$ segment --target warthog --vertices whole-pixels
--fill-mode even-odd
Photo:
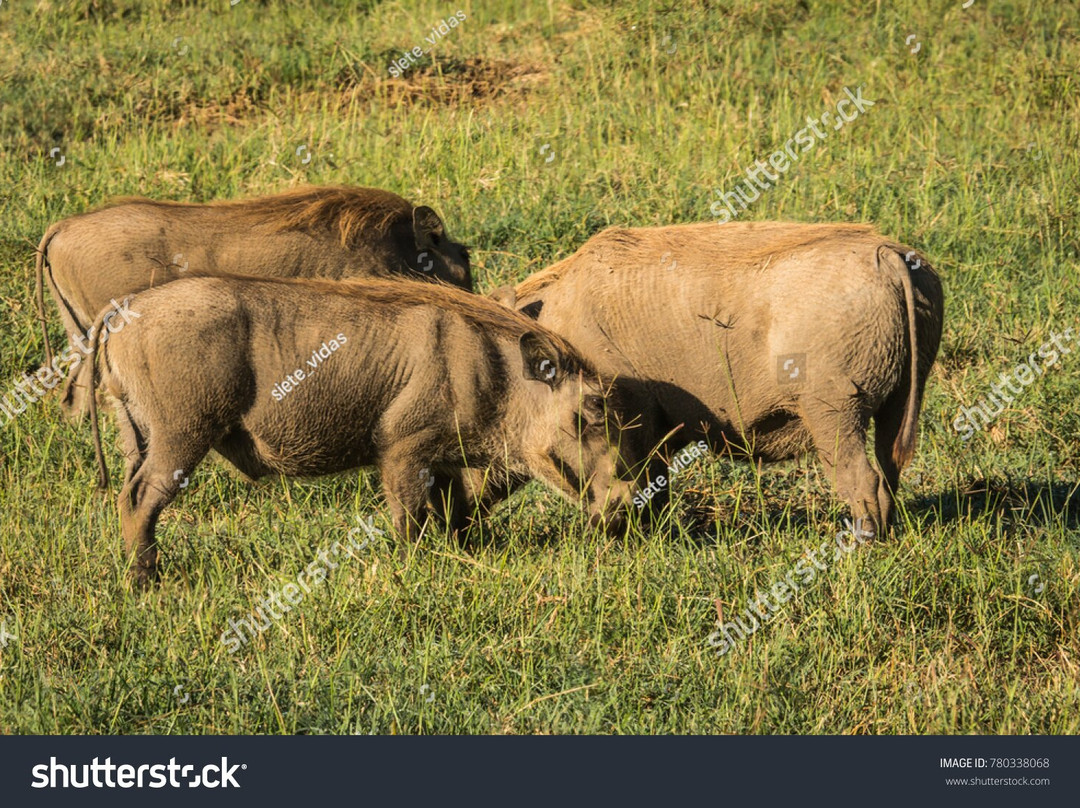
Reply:
[[[875,531],[889,524],[901,470],[913,457],[922,392],[939,346],[943,317],[943,296],[939,278],[921,255],[876,233],[871,226],[763,222],[604,230],[570,257],[525,279],[514,289],[496,291],[494,296],[535,317],[539,323],[569,339],[603,374],[619,377],[640,417],[636,448],[624,444],[627,463],[659,446],[649,477],[655,480],[675,450],[702,439],[715,450],[771,461],[793,458],[814,447],[842,499]],[[880,476],[867,459],[866,438],[871,416],[875,423],[875,453]],[[666,487],[649,484],[656,502],[666,499]]]
[[[129,199],[52,224],[39,244],[36,271],[36,297],[46,348],[46,365],[57,371],[48,337],[43,288],[47,282],[72,342],[82,347],[93,317],[109,302],[182,277],[226,274],[340,279],[347,277],[400,275],[404,277],[434,279],[472,290],[467,248],[448,239],[441,218],[428,206],[416,207],[396,194],[372,188],[308,187],[260,198],[207,204],[192,204]],[[76,358],[63,390],[62,407],[69,416],[84,416],[88,376],[82,356],[69,349],[64,359]]]
[[[493,301],[440,285],[374,280],[327,281],[236,278],[197,278],[176,281],[136,295],[129,306],[138,315],[123,329],[94,341],[90,366],[115,405],[127,470],[119,506],[126,549],[135,555],[134,576],[144,584],[156,574],[155,522],[211,447],[251,478],[273,473],[302,477],[377,465],[397,532],[408,539],[422,523],[433,482],[447,483],[463,468],[485,468],[493,479],[537,477],[569,497],[587,496],[593,520],[614,528],[634,489],[619,477],[616,407],[602,381],[567,341]],[[97,425],[96,395],[89,402],[102,487],[108,484]],[[463,524],[462,495],[445,512],[454,528]]]

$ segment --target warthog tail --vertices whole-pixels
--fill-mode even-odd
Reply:
[[[48,334],[44,295],[44,269],[47,262],[47,251],[49,243],[59,230],[59,223],[50,226],[44,235],[36,251],[35,291],[35,295],[38,318],[40,323],[44,340],[45,354],[45,367],[51,367],[53,359],[51,346]]]
[[[910,269],[901,254],[892,245],[883,245],[878,248],[877,257],[880,269],[883,259],[894,269],[904,293],[909,346],[909,387],[901,427],[892,448],[893,461],[902,470],[912,459],[916,446],[919,410],[921,394],[918,369],[919,361],[915,298]]]
[[[90,353],[89,358],[90,366],[89,411],[92,433],[99,476],[98,481],[98,488],[106,491],[109,487],[109,478],[102,448],[98,419],[97,404],[98,369],[97,364],[98,355],[99,337],[104,327],[104,317],[114,309],[110,306],[99,315],[89,333],[90,343]]]

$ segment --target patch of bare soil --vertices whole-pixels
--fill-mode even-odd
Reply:
[[[542,65],[476,57],[462,60],[450,57],[425,58],[399,78],[391,77],[388,70],[379,71],[368,65],[357,65],[346,68],[338,76],[338,85],[356,100],[376,99],[393,107],[424,104],[449,105],[484,102],[524,96],[549,76]]]

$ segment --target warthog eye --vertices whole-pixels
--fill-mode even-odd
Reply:
[[[583,433],[587,428],[602,425],[605,421],[605,404],[604,400],[601,396],[593,395],[586,395],[583,399],[581,410],[578,415],[578,423],[579,433]]]

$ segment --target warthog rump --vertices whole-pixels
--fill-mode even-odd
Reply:
[[[586,496],[594,520],[615,521],[633,495],[632,485],[620,479],[618,408],[601,379],[567,341],[491,300],[446,287],[390,281],[340,281],[201,278],[181,280],[136,295],[130,306],[140,317],[97,345],[91,364],[115,406],[126,463],[125,483],[118,500],[127,552],[135,554],[134,577],[144,583],[156,574],[155,522],[211,447],[251,478],[273,473],[295,476],[321,475],[369,465],[378,466],[396,530],[404,537],[414,536],[424,519],[429,493],[442,493],[445,516],[454,530],[466,524],[465,495],[452,484],[463,468],[483,470],[495,485],[535,476],[569,497]],[[102,486],[107,479],[97,427],[96,396],[90,402]]]
[[[603,374],[617,377],[639,418],[635,447],[624,444],[624,458],[644,459],[656,450],[650,476],[654,478],[674,451],[700,438],[719,451],[771,461],[793,458],[813,448],[856,518],[866,518],[879,528],[889,522],[901,470],[913,456],[922,392],[939,346],[943,319],[943,294],[938,276],[918,252],[880,236],[869,226],[763,222],[609,230],[595,236],[570,257],[494,295],[570,340]],[[866,436],[871,417],[875,423],[876,471],[866,458]]]

